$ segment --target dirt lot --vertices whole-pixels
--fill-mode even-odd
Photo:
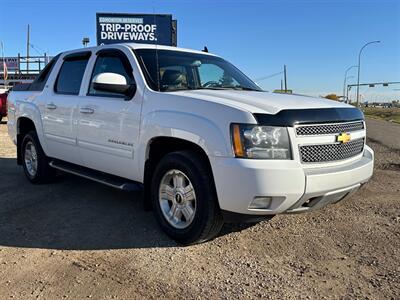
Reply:
[[[367,119],[367,126],[368,132],[370,139],[374,141],[384,145],[392,149],[400,151],[400,125],[395,123],[377,119]]]
[[[277,216],[270,221],[251,226],[226,226],[222,235],[213,241],[197,246],[179,247],[159,230],[151,213],[142,212],[139,195],[120,192],[104,186],[72,176],[62,175],[56,183],[50,185],[34,186],[28,183],[15,160],[15,148],[6,135],[6,124],[0,124],[0,299],[91,299],[188,298],[337,298],[399,299],[400,288],[400,151],[391,149],[377,142],[369,142],[376,152],[376,169],[373,179],[361,191],[346,201],[309,214]]]

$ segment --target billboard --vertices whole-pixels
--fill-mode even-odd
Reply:
[[[7,66],[8,71],[17,71],[19,70],[18,57],[5,57],[4,56],[4,60]],[[0,70],[2,73],[3,69],[3,59],[1,56],[0,58]]]
[[[172,15],[150,14],[128,14],[106,13],[96,13],[97,45],[106,44],[130,42],[176,46],[176,21],[172,21]]]

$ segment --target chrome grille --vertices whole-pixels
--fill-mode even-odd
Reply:
[[[355,156],[359,154],[363,151],[364,145],[364,138],[344,143],[327,144],[315,145],[304,145],[299,147],[300,151],[300,156],[303,163],[311,163],[326,162],[342,160],[350,158]]]
[[[299,136],[317,135],[332,134],[336,134],[344,132],[349,132],[356,131],[364,129],[364,121],[356,121],[358,122],[344,123],[336,123],[324,124],[312,125],[300,126],[296,128],[296,134]]]

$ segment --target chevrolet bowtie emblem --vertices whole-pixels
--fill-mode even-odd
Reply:
[[[336,139],[338,143],[339,142],[342,143],[346,143],[350,141],[351,139],[351,138],[350,134],[346,133],[342,133],[338,135]]]

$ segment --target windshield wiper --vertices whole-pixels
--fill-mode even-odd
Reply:
[[[214,90],[238,90],[251,91],[255,91],[262,92],[262,90],[255,89],[246,87],[238,86],[232,86],[230,87],[200,87],[192,88],[192,90],[199,90],[203,89]]]
[[[202,89],[217,90],[226,90],[231,88],[225,87],[198,87],[193,89]]]
[[[263,92],[263,90],[256,89],[248,87],[238,86],[223,86],[225,87],[219,86],[214,86],[204,87],[201,86],[197,87],[187,87],[183,89],[165,90],[168,91],[187,90],[235,90],[250,91]]]
[[[254,91],[260,92],[264,91],[260,89],[256,89],[247,87],[239,86],[234,86],[236,87],[232,87],[232,89],[239,90],[250,91]]]
[[[167,89],[163,89],[160,91],[165,92],[169,92],[182,91],[191,90],[194,88],[187,87],[183,87],[181,88]]]

